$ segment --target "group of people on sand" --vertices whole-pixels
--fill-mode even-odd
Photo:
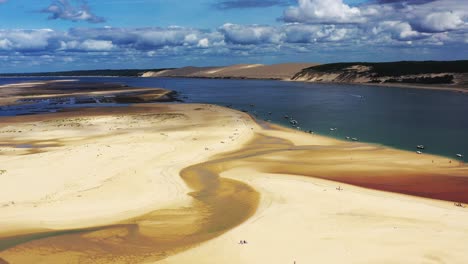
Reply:
[[[239,244],[247,244],[247,241],[245,240],[240,240]]]

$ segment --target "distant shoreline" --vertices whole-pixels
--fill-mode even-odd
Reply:
[[[256,64],[240,64],[221,67],[186,67],[175,69],[171,69],[154,72],[145,72],[141,77],[197,78],[209,79],[266,80],[300,81],[312,83],[351,84],[378,85],[378,86],[395,87],[420,88],[442,90],[449,90],[461,92],[466,92],[468,88],[468,61],[401,61],[399,62],[371,63],[365,62],[337,63],[324,64],[304,63],[288,63],[268,65]]]
[[[174,79],[178,78],[191,79],[202,79],[225,80],[266,80],[275,81],[294,82],[298,82],[320,84],[364,85],[369,86],[375,86],[391,88],[403,88],[416,89],[431,90],[448,91],[462,93],[468,93],[468,86],[456,86],[450,87],[438,85],[419,84],[399,83],[368,83],[346,82],[317,82],[297,80],[291,80],[279,78],[262,78],[240,77],[213,77],[191,76],[168,76],[152,77],[130,76],[81,76],[76,76],[4,76],[0,76],[0,79],[29,78],[159,78],[164,79],[162,78]]]
[[[163,76],[161,77],[139,77],[142,78],[163,78],[174,79],[178,78],[193,79],[202,79],[225,80],[269,80],[273,81],[296,82],[308,83],[319,84],[327,84],[350,85],[357,85],[376,86],[392,88],[407,88],[416,89],[433,90],[448,91],[464,93],[468,93],[468,86],[461,86],[445,87],[438,85],[430,86],[432,85],[422,84],[396,83],[368,83],[346,82],[322,82],[300,81],[292,80],[277,78],[253,78],[225,77],[197,77],[167,76]]]
[[[415,88],[419,89],[442,90],[464,93],[468,93],[468,60],[460,60],[456,61],[404,61],[375,63],[371,62],[355,62],[322,64],[305,62],[273,64],[269,65],[261,64],[239,64],[224,66],[196,67],[192,66],[177,68],[141,69],[126,69],[114,70],[108,69],[26,73],[0,74],[0,78],[99,78],[116,78],[120,77],[135,78],[184,78],[238,80],[274,80],[303,82],[325,84],[345,84],[372,85],[386,87]]]
[[[430,86],[432,85],[401,83],[367,83],[345,82],[317,82],[303,81],[299,81],[277,78],[253,78],[225,77],[192,77],[170,76],[165,76],[163,77],[138,77],[141,78],[164,78],[173,79],[177,78],[196,79],[202,79],[225,80],[268,80],[273,81],[296,82],[308,83],[321,84],[332,84],[353,85],[357,85],[376,86],[392,88],[392,87],[399,88],[407,88],[416,89],[433,90],[448,91],[464,93],[468,93],[468,86],[442,87],[438,85]]]
[[[449,91],[463,93],[468,93],[468,87],[466,86],[443,87],[442,87],[438,85],[430,86],[432,85],[416,84],[408,84],[404,83],[398,84],[392,84],[364,83],[356,83],[359,84],[371,86],[373,85],[378,86],[392,88],[392,87],[399,88],[419,89],[428,90],[432,90]],[[349,83],[352,84],[354,83]]]

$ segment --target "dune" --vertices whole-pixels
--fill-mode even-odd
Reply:
[[[216,68],[215,70],[203,71],[196,74],[198,75],[202,75],[207,77],[212,76],[210,77],[215,77],[220,76],[218,77],[223,77],[234,76],[232,75],[237,73],[235,72],[242,70],[265,66],[261,64],[236,64],[238,65],[233,65],[229,66]]]
[[[418,154],[365,143],[342,141],[267,124],[259,124],[245,113],[212,105],[167,104],[79,110],[53,114],[4,118],[0,124],[0,216],[0,260],[11,263],[315,263],[465,263],[468,259],[465,244],[468,233],[468,209],[462,204],[468,200],[468,165],[442,157]]]
[[[260,64],[240,64],[222,67],[187,67],[159,72],[148,72],[143,75],[143,77],[181,77],[204,78],[222,78],[245,79],[270,79],[289,80],[298,72],[306,68],[317,65],[312,63],[285,63],[281,64],[266,65]]]
[[[196,76],[206,71],[211,71],[219,69],[219,67],[199,67],[187,66],[189,67],[177,68],[179,69],[166,70],[158,72],[146,72],[141,76],[144,77],[187,77]]]
[[[249,67],[239,68],[229,72],[225,75],[235,78],[260,79],[276,79],[287,80],[291,78],[295,74],[302,69],[310,67],[317,64],[305,63],[285,63],[283,64],[265,65],[253,67]]]

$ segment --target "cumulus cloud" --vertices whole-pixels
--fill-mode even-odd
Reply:
[[[359,38],[359,34],[358,31],[350,27],[343,26],[327,25],[312,25],[294,24],[290,24],[283,27],[282,30],[285,35],[285,43],[302,43],[306,44],[311,43],[338,42],[348,40],[352,38]]]
[[[310,25],[329,25],[335,35],[325,38],[330,40],[337,39],[347,39],[351,36],[358,40],[374,38],[373,44],[384,39],[405,42],[426,39],[440,39],[436,42],[442,45],[445,41],[466,37],[468,30],[468,5],[461,4],[459,0],[376,0],[352,7],[339,0],[322,1],[318,0],[299,0],[298,5],[285,9],[282,20],[302,25],[301,30],[297,31],[293,38],[297,42],[303,42],[323,39],[318,32],[312,33]],[[454,32],[444,40],[439,36],[446,32]],[[324,28],[321,28],[322,33]]]
[[[90,65],[137,65],[141,62],[165,61],[162,67],[192,64],[208,64],[253,62],[257,59],[284,57],[284,62],[298,59],[315,61],[319,57],[325,61],[397,59],[466,59],[464,53],[452,51],[465,49],[468,42],[468,5],[460,5],[460,0],[433,0],[401,1],[379,0],[354,6],[347,5],[341,0],[320,1],[316,0],[300,0],[296,6],[284,9],[283,23],[275,25],[244,25],[228,23],[211,30],[173,26],[167,27],[121,28],[106,27],[100,28],[72,28],[66,31],[46,29],[32,30],[0,30],[0,65],[18,65],[22,67],[36,63],[73,62],[77,67],[82,63]],[[436,58],[431,54],[442,54]],[[78,14],[76,10],[69,14]],[[313,56],[308,58],[302,56]]]
[[[285,10],[283,19],[287,22],[316,23],[328,23],[332,24],[339,23],[360,23],[365,21],[365,19],[362,15],[360,9],[356,7],[352,7],[346,4],[341,0],[330,0],[326,1],[320,0],[299,0],[297,7],[291,7]]]
[[[75,22],[80,21],[85,21],[91,23],[101,23],[106,21],[104,18],[94,15],[90,9],[90,8],[85,0],[77,0],[75,1],[78,6],[74,6],[67,0],[54,0],[48,7],[42,10],[42,12],[50,14],[48,19],[60,19],[67,20]]]
[[[210,45],[210,40],[209,42],[208,38],[202,38],[204,39],[200,39],[198,42],[197,46],[203,48],[208,48]]]
[[[146,52],[168,48],[174,48],[181,47],[186,49],[205,48],[212,46],[218,46],[225,42],[222,34],[216,31],[206,31],[195,29],[179,27],[155,28],[114,28],[106,27],[104,28],[73,28],[67,31],[58,31],[49,29],[31,30],[0,30],[0,51],[33,52],[97,52],[114,51],[118,52],[132,50]]]
[[[356,6],[350,6],[346,4],[341,0],[331,0],[327,1],[317,0],[299,0],[298,6],[292,7],[285,9],[282,19],[287,22],[293,22],[311,24],[354,24],[358,27],[374,26],[383,22],[399,21],[399,27],[406,27],[405,31],[409,31],[408,27],[420,33],[432,33],[459,30],[467,27],[468,9],[468,5],[461,4],[459,0],[380,0],[372,1]]]
[[[247,26],[232,24],[229,23],[224,25],[219,29],[223,34],[226,42],[231,43],[246,45],[252,44],[275,43],[280,43],[283,37],[280,31],[278,31],[275,27],[269,26],[251,25]]]
[[[454,30],[465,24],[460,15],[453,12],[439,12],[431,13],[425,16],[419,20],[413,22],[420,31],[425,32],[441,32]]]
[[[162,54],[187,54],[201,52],[216,54],[229,54],[242,51],[242,54],[258,52],[273,52],[283,48],[293,49],[300,46],[300,50],[316,48],[320,45],[332,45],[342,46],[363,45],[367,46],[384,45],[388,46],[396,45],[400,42],[407,44],[409,40],[414,45],[440,45],[446,43],[466,43],[466,33],[436,32],[431,33],[418,31],[408,22],[397,20],[389,20],[377,23],[372,26],[357,26],[353,24],[313,24],[289,23],[277,26],[226,24],[213,31],[173,26],[164,28],[159,27],[143,28],[73,28],[67,31],[60,31],[48,29],[32,30],[0,30],[0,54],[16,52],[25,53],[41,53],[52,54],[57,52],[64,53],[80,53],[119,52],[135,52],[154,56]]]
[[[119,47],[140,50],[151,50],[165,47],[166,46],[181,46],[185,47],[204,46],[209,43],[215,43],[222,41],[222,37],[219,33],[175,26],[163,28],[159,27],[143,28],[114,28],[110,27],[102,28],[76,28],[69,30],[68,35],[74,39],[78,39],[82,38],[87,39],[110,41]]]
[[[39,30],[0,30],[0,50],[11,50],[23,52],[30,52],[43,50],[47,50],[51,44],[49,40],[53,39],[56,35],[55,31],[48,29],[43,29]]]
[[[410,26],[407,22],[393,21],[384,21],[372,30],[375,34],[384,33],[389,33],[392,37],[394,39],[402,41],[408,41],[422,38],[425,36],[420,33],[412,29],[411,24]]]
[[[111,51],[115,47],[112,42],[113,41],[98,40],[88,39],[90,40],[77,41],[79,40],[74,40],[66,41],[68,40],[60,41],[60,46],[59,50],[74,51],[88,52],[95,51]]]
[[[224,10],[225,9],[231,9],[252,8],[259,8],[275,6],[282,6],[291,5],[296,1],[292,0],[223,0],[215,3],[213,5],[215,8]]]
[[[408,4],[415,5],[428,3],[433,2],[438,0],[376,0],[374,1],[370,1],[371,3],[384,4],[396,4],[403,5]]]

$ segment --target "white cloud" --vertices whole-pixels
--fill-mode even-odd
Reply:
[[[468,9],[465,5],[455,5],[461,0],[449,0],[426,2],[420,0],[417,5],[410,2],[395,4],[381,4],[382,1],[355,7],[347,5],[340,0],[321,1],[315,0],[300,0],[298,6],[285,10],[285,17],[297,22],[277,25],[243,25],[227,23],[214,30],[206,30],[174,26],[167,27],[129,28],[108,27],[96,28],[72,28],[67,31],[46,29],[34,30],[0,30],[0,59],[20,67],[36,63],[42,64],[47,62],[54,63],[73,61],[73,65],[84,63],[90,65],[108,65],[112,62],[116,68],[123,64],[139,65],[139,61],[166,62],[161,67],[199,60],[204,65],[208,64],[253,62],[256,58],[260,60],[287,56],[286,61],[308,59],[302,56],[316,56],[325,60],[375,59],[384,55],[388,59],[403,59],[401,53],[386,53],[393,50],[405,50],[408,60],[419,54],[425,59],[438,59],[446,57],[427,57],[431,49],[437,49],[438,54],[448,55],[447,58],[464,59],[463,53],[453,51],[466,49],[468,38],[468,29],[467,25]],[[80,21],[90,19],[90,13],[83,12],[77,17]],[[316,57],[308,57],[312,61],[316,61]],[[55,56],[54,60],[47,56]]]
[[[290,24],[283,27],[282,31],[283,30],[286,36],[285,42],[290,43],[304,43],[327,42],[337,42],[347,40],[353,38],[357,39],[360,38],[360,33],[363,33],[355,29],[348,26],[322,25],[293,24]]]
[[[60,19],[74,21],[74,22],[81,21],[86,21],[92,23],[100,23],[105,22],[105,19],[94,14],[91,11],[85,0],[76,0],[80,6],[78,7],[73,6],[68,0],[54,0],[48,7],[42,10],[42,12],[50,14],[48,19]]]
[[[9,49],[13,50],[22,51],[32,51],[43,50],[47,49],[49,44],[49,40],[55,37],[55,32],[49,29],[42,29],[40,30],[0,30],[0,40],[2,40],[3,46],[7,45]]]
[[[113,49],[115,47],[114,46],[111,41],[99,40],[86,40],[81,44],[81,48],[88,51],[109,51]]]
[[[351,7],[343,2],[342,0],[329,0],[325,1],[321,0],[299,0],[299,5],[296,7],[290,7],[284,11],[284,20],[288,22],[313,23],[328,23],[332,24],[345,23],[360,23],[365,22],[365,18],[361,14],[361,10],[356,7]]]
[[[198,42],[198,38],[196,34],[192,33],[187,35],[186,35],[184,39],[185,42],[187,43],[191,43]]]
[[[204,39],[200,39],[198,42],[197,46],[203,48],[208,48],[210,45],[210,43],[208,39],[206,38],[202,38]]]
[[[384,33],[390,33],[392,37],[393,38],[398,40],[405,41],[417,39],[422,37],[424,36],[420,33],[412,29],[411,24],[410,26],[407,22],[395,21],[386,21],[381,23],[376,27],[372,30],[375,34]]]
[[[465,24],[461,17],[457,14],[453,12],[445,12],[441,12],[431,13],[427,15],[420,19],[420,21],[415,23],[419,26],[421,31],[430,32],[440,32],[454,30]]]
[[[8,39],[0,39],[0,50],[7,50],[11,49],[12,45],[11,41]]]
[[[274,27],[269,26],[251,25],[246,26],[234,24],[226,23],[219,29],[223,34],[226,42],[231,43],[247,45],[253,44],[272,43],[278,44],[282,41],[283,35]]]

